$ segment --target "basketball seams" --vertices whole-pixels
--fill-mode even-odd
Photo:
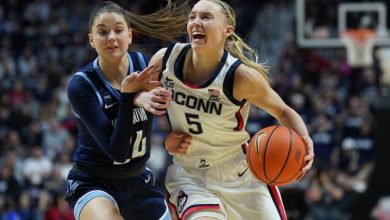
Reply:
[[[252,168],[251,152],[251,150],[249,149],[252,145],[253,144],[249,144],[248,149],[247,156],[248,166],[250,170],[254,175],[256,178],[257,176],[257,174],[255,170],[253,169]]]
[[[305,164],[305,161],[302,161],[301,169],[297,170],[297,172],[290,178],[284,181],[276,181],[273,183],[278,184],[282,184],[287,183],[294,179],[300,179],[298,178],[301,170]],[[294,146],[294,141],[296,138],[294,140],[293,136],[296,135],[290,130],[291,137],[290,142],[290,146]],[[305,143],[299,135],[298,138],[300,138],[305,146],[305,155],[307,155],[307,147]]]
[[[259,150],[259,142],[261,137],[263,133],[260,131],[261,132],[257,132],[256,135],[255,143],[257,156],[258,158],[258,162],[261,162],[262,161]],[[257,174],[256,170],[255,173]]]
[[[288,161],[289,161],[292,147],[293,143],[293,134],[290,128],[288,128],[289,134],[290,134],[289,137],[290,141],[289,142],[289,147],[286,158],[278,174],[271,182],[272,183],[277,182],[274,180],[277,180],[280,176],[284,170],[286,166]],[[295,173],[294,177],[296,175]],[[279,128],[278,126],[277,128]]]
[[[268,151],[268,147],[271,139],[272,137],[272,136],[279,126],[275,126],[271,132],[268,138],[267,139],[267,140],[264,151],[263,168],[264,176],[267,180],[267,181],[272,183],[272,180],[269,178],[268,178],[266,170],[267,170],[266,167],[267,167],[266,164],[266,158],[267,158],[266,156]],[[257,145],[257,142],[256,143]]]

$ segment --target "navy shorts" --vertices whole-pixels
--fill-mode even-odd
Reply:
[[[75,211],[75,206],[79,199],[88,193],[94,191],[98,193],[103,191],[108,194],[110,200],[114,199],[113,203],[117,205],[122,216],[127,220],[133,220],[143,219],[148,220],[169,219],[169,212],[166,204],[164,195],[158,188],[154,186],[154,178],[153,174],[150,170],[146,169],[141,173],[131,177],[123,179],[108,179],[89,175],[83,172],[72,169],[68,175],[66,200],[74,211],[75,214],[81,210],[80,207]],[[78,220],[78,215],[74,217]]]

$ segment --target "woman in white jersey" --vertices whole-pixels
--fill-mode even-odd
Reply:
[[[250,135],[244,129],[247,120],[250,103],[265,110],[282,124],[293,129],[303,137],[310,152],[305,158],[307,164],[302,171],[303,173],[310,169],[314,158],[312,141],[309,136],[305,124],[297,113],[283,102],[279,95],[269,86],[267,75],[267,70],[257,62],[257,54],[234,33],[235,24],[235,12],[227,3],[217,0],[200,0],[192,7],[187,25],[190,43],[186,44],[177,43],[156,53],[149,64],[162,67],[161,81],[164,87],[172,92],[173,101],[168,109],[169,120],[173,131],[165,140],[166,149],[174,155],[174,163],[168,169],[166,183],[170,205],[179,219],[215,219],[244,220],[265,219],[263,220],[287,219],[277,187],[268,186],[256,180],[248,170],[244,150]],[[253,55],[254,60],[244,56],[244,50]]]

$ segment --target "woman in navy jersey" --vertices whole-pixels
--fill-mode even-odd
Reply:
[[[166,185],[169,195],[169,202],[176,216],[184,220],[208,220],[213,219],[226,220],[247,219],[278,220],[287,218],[279,192],[277,187],[267,185],[257,180],[248,169],[245,154],[246,144],[250,137],[245,128],[251,104],[263,109],[284,125],[298,132],[305,141],[309,152],[305,159],[307,164],[302,171],[302,175],[311,168],[314,156],[313,151],[313,143],[308,134],[307,128],[298,113],[285,104],[278,94],[270,87],[266,68],[257,62],[257,54],[235,32],[235,12],[227,3],[219,0],[200,0],[193,7],[188,17],[187,28],[190,43],[176,43],[157,52],[152,58],[150,64],[162,68],[161,81],[164,87],[172,92],[173,101],[167,110],[170,124],[173,131],[165,138],[166,149],[174,155],[174,163],[169,167],[166,177]]]
[[[186,10],[186,4],[175,5],[168,1],[167,5],[157,13],[143,16],[132,14],[113,2],[105,2],[91,12],[89,24],[89,44],[98,52],[98,57],[74,74],[69,84],[68,91],[68,97],[77,120],[78,126],[78,145],[73,155],[74,165],[68,176],[67,183],[67,195],[66,199],[73,210],[76,219],[87,220],[147,219],[145,220],[170,219],[169,212],[163,195],[154,185],[153,173],[144,166],[150,155],[150,144],[152,114],[164,114],[169,100],[170,92],[162,88],[156,88],[160,83],[157,79],[160,69],[152,66],[147,67],[149,59],[140,52],[128,52],[134,32],[165,40],[171,40],[183,32],[183,23],[187,17],[182,15]],[[149,100],[144,99],[148,112],[143,108],[135,106],[135,100],[139,91],[149,91]]]

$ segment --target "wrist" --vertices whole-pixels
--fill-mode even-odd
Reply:
[[[134,96],[133,105],[139,107],[143,107],[142,104],[142,103],[139,99],[140,96],[142,92],[137,92]]]

